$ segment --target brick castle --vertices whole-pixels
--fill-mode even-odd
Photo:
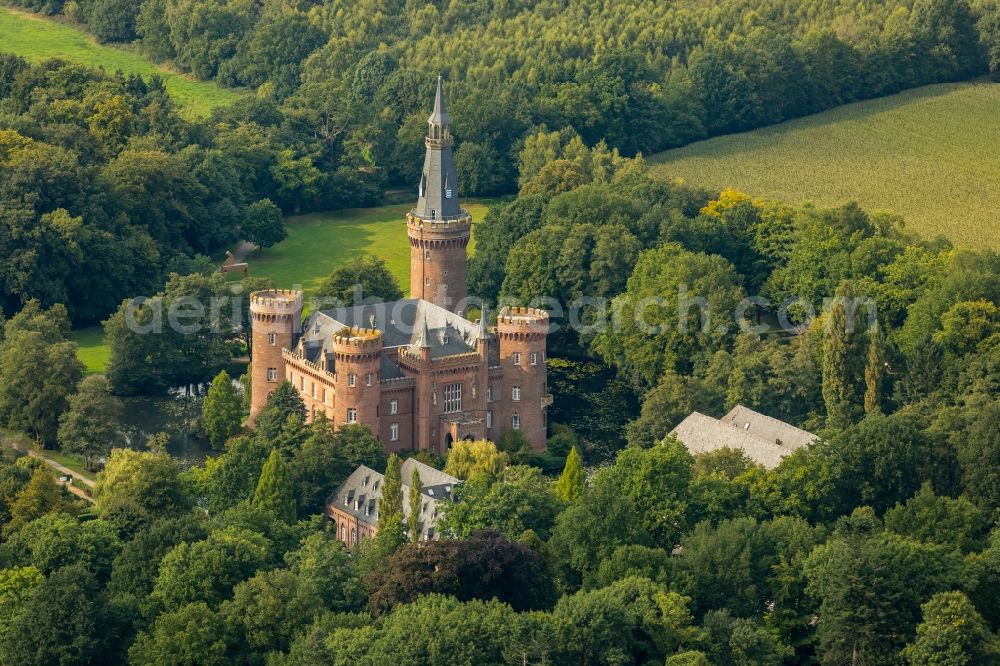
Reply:
[[[302,324],[303,295],[300,291],[270,290],[251,293],[252,343],[252,420],[279,382],[289,380],[304,400],[309,420],[321,411],[337,426],[353,423],[368,425],[389,451],[426,450],[441,455],[458,439],[499,439],[506,431],[519,431],[536,452],[545,448],[547,427],[546,410],[552,399],[547,388],[546,364],[547,312],[526,308],[502,308],[495,329],[488,328],[485,315],[473,323],[462,315],[467,311],[467,250],[472,222],[470,214],[460,206],[448,116],[439,78],[433,113],[429,118],[425,160],[415,208],[405,216],[411,251],[411,298],[399,301],[317,311]]]

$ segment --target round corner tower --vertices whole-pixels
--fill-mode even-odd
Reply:
[[[335,403],[336,413],[334,421],[336,425],[359,424],[368,426],[377,437],[379,432],[380,376],[380,366],[383,347],[382,334],[378,329],[356,328],[342,328],[333,335],[332,349],[335,359]]]
[[[544,450],[547,438],[547,426],[546,409],[551,401],[548,391],[545,350],[549,326],[549,316],[544,310],[518,307],[506,307],[499,312],[497,322],[500,362],[503,373],[503,398],[505,423],[500,424],[502,430],[514,429],[520,430],[534,451]]]
[[[252,333],[251,342],[251,398],[250,421],[266,405],[269,395],[285,377],[285,365],[281,350],[292,348],[301,329],[301,318],[303,303],[303,292],[291,290],[270,289],[250,293],[250,313]]]
[[[424,299],[452,311],[466,310],[467,286],[467,246],[470,240],[472,220],[471,215],[461,207],[458,197],[458,181],[452,153],[453,142],[450,132],[450,117],[445,107],[441,80],[439,76],[433,112],[428,119],[428,133],[425,139],[426,155],[418,189],[418,205],[406,215],[407,228],[411,249],[411,297]]]

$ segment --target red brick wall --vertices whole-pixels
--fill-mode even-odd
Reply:
[[[408,214],[407,219],[408,231],[411,248],[411,297],[424,299],[452,311],[468,310],[463,304],[468,295],[467,284],[467,246],[470,238],[471,216],[447,224],[440,222],[433,224]]]
[[[286,376],[282,356],[282,348],[292,348],[294,336],[301,326],[302,293],[288,290],[266,290],[251,294],[250,312],[252,332],[251,341],[251,421],[266,404],[268,396]],[[268,380],[268,369],[275,369],[276,379]]]
[[[547,376],[545,352],[548,320],[542,311],[512,308],[508,317],[502,311],[498,319],[498,335],[500,347],[500,362],[503,373],[502,386],[503,422],[493,424],[498,438],[504,432],[512,428],[513,416],[517,415],[520,420],[520,430],[534,451],[545,450],[547,435],[546,411],[542,406],[543,397],[547,395]],[[520,388],[520,400],[513,401],[514,387]],[[530,362],[535,353],[535,363]]]
[[[357,410],[357,423],[368,426],[374,434],[379,435],[381,384],[379,369],[382,350],[382,342],[380,333],[366,329],[357,336],[347,335],[334,337],[333,350],[335,357],[335,386],[336,394],[334,422],[338,426],[347,423],[348,411],[351,407]],[[354,386],[351,386],[350,376],[354,375]]]
[[[408,386],[401,389],[383,388],[380,406],[380,439],[385,445],[387,452],[397,452],[415,448],[414,431],[413,386]],[[391,423],[397,423],[399,427],[399,436],[397,441],[392,441],[391,434]],[[397,401],[397,414],[391,414],[391,404],[393,400]]]

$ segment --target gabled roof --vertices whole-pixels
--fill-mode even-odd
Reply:
[[[409,485],[414,469],[418,471],[422,485],[421,494],[423,498],[419,520],[422,535],[433,537],[438,516],[438,502],[452,500],[454,488],[462,482],[454,477],[412,458],[408,458],[401,466],[404,519],[409,516]],[[362,464],[347,478],[327,500],[327,506],[334,506],[339,510],[355,517],[361,522],[372,525],[378,525],[378,504],[382,495],[384,475]]]
[[[807,445],[816,439],[816,435],[774,418],[760,413],[741,405],[737,405],[719,420],[743,429],[750,434],[764,440],[774,442],[786,447],[797,448]]]
[[[724,448],[740,450],[756,462],[768,468],[776,467],[783,457],[817,439],[813,434],[739,405],[721,420],[694,411],[668,434],[675,436],[692,454],[704,453]],[[726,420],[732,417],[737,421]]]

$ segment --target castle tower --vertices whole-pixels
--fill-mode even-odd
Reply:
[[[549,321],[548,315],[544,310],[516,307],[505,307],[499,313],[497,322],[500,362],[503,372],[502,414],[505,422],[497,424],[501,432],[511,429],[520,431],[535,452],[544,450],[547,438],[547,424],[546,409],[551,403],[551,397],[547,389],[547,376],[545,352]]]
[[[380,366],[383,347],[382,333],[378,329],[356,328],[343,328],[333,336],[332,350],[335,357],[335,424],[339,425],[356,423],[368,426],[374,433],[379,434],[380,376]]]
[[[250,293],[250,312],[252,333],[251,384],[251,401],[250,418],[251,424],[259,411],[265,406],[269,395],[285,377],[285,367],[281,349],[291,349],[301,328],[301,316],[303,304],[302,291],[271,289]]]
[[[433,112],[428,119],[428,133],[425,139],[426,155],[418,189],[418,201],[416,207],[407,214],[406,219],[411,251],[411,297],[424,299],[454,312],[466,310],[467,286],[467,260],[466,251],[470,236],[472,219],[468,212],[461,208],[458,197],[458,182],[452,152],[452,138],[450,134],[450,117],[445,106],[441,80],[439,76]]]

